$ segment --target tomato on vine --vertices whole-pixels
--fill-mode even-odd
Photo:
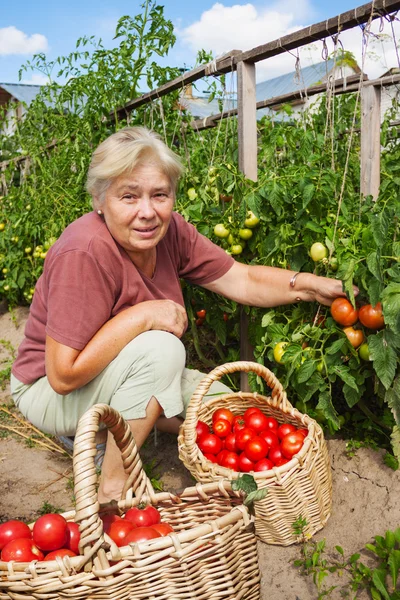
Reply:
[[[251,238],[253,234],[253,231],[249,228],[242,228],[244,229],[239,229],[239,237],[242,239],[247,240]]]
[[[257,226],[259,224],[260,220],[252,211],[248,211],[247,216],[244,222],[245,227],[248,228],[253,228]]]
[[[228,229],[226,228],[224,224],[220,223],[214,226],[214,234],[218,237],[223,239],[228,237],[230,233]]]
[[[363,342],[364,340],[364,335],[363,331],[359,329],[355,329],[352,327],[347,327],[343,329],[343,331],[351,344],[354,348],[358,348]]]
[[[357,321],[359,316],[358,310],[354,308],[352,304],[345,298],[339,297],[334,300],[330,308],[331,314],[334,320],[341,325],[346,327],[354,325]]]
[[[231,246],[230,250],[232,255],[239,255],[243,252],[243,248],[242,244],[235,244]]]
[[[206,317],[206,310],[204,309],[202,309],[198,311],[197,310],[196,314],[198,318],[203,319]]]
[[[274,347],[273,352],[273,356],[275,361],[280,364],[283,364],[282,358],[285,351],[286,350],[284,350],[287,344],[287,342],[278,342]]]
[[[328,251],[327,247],[323,244],[319,242],[313,243],[310,249],[310,254],[311,258],[314,262],[318,262],[322,260],[328,256]]]
[[[375,307],[369,304],[362,306],[359,310],[359,319],[362,324],[366,327],[372,330],[376,330],[381,329],[384,325],[384,319],[382,311],[382,307],[380,302],[378,302]]]
[[[362,360],[366,361],[370,361],[371,359],[368,344],[366,343],[362,343],[359,348],[358,350],[359,356]]]

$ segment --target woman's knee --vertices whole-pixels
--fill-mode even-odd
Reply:
[[[150,366],[155,366],[162,371],[171,369],[181,371],[185,368],[186,354],[185,348],[181,340],[171,333],[163,331],[153,330],[142,333],[126,346],[126,352],[132,351],[142,364]]]

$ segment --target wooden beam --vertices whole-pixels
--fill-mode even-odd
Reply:
[[[361,193],[364,197],[371,195],[375,201],[379,195],[380,179],[380,154],[381,150],[380,141],[381,113],[380,109],[381,103],[381,91],[379,87],[375,86],[369,86],[362,89],[361,94],[361,173],[360,181]]]

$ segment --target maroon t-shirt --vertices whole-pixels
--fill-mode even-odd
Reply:
[[[13,375],[23,383],[30,384],[45,375],[45,342],[46,334],[62,344],[78,350],[82,350],[103,324],[123,310],[144,301],[162,299],[170,299],[184,306],[180,278],[199,285],[209,283],[224,275],[235,261],[219,247],[203,236],[177,213],[173,213],[167,233],[157,246],[156,268],[153,277],[149,278],[134,265],[125,251],[112,237],[103,219],[94,211],[80,218],[67,227],[59,239],[49,250],[45,261],[44,270],[36,285],[34,296],[25,330],[25,337],[19,348],[18,355],[12,369]]]

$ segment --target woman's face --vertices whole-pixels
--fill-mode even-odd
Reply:
[[[149,165],[136,167],[130,174],[122,174],[112,182],[106,192],[104,202],[97,205],[102,210],[106,224],[112,236],[126,251],[134,263],[142,263],[147,256],[151,256],[155,247],[166,234],[170,221],[175,199],[175,194],[169,179],[156,165]]]

